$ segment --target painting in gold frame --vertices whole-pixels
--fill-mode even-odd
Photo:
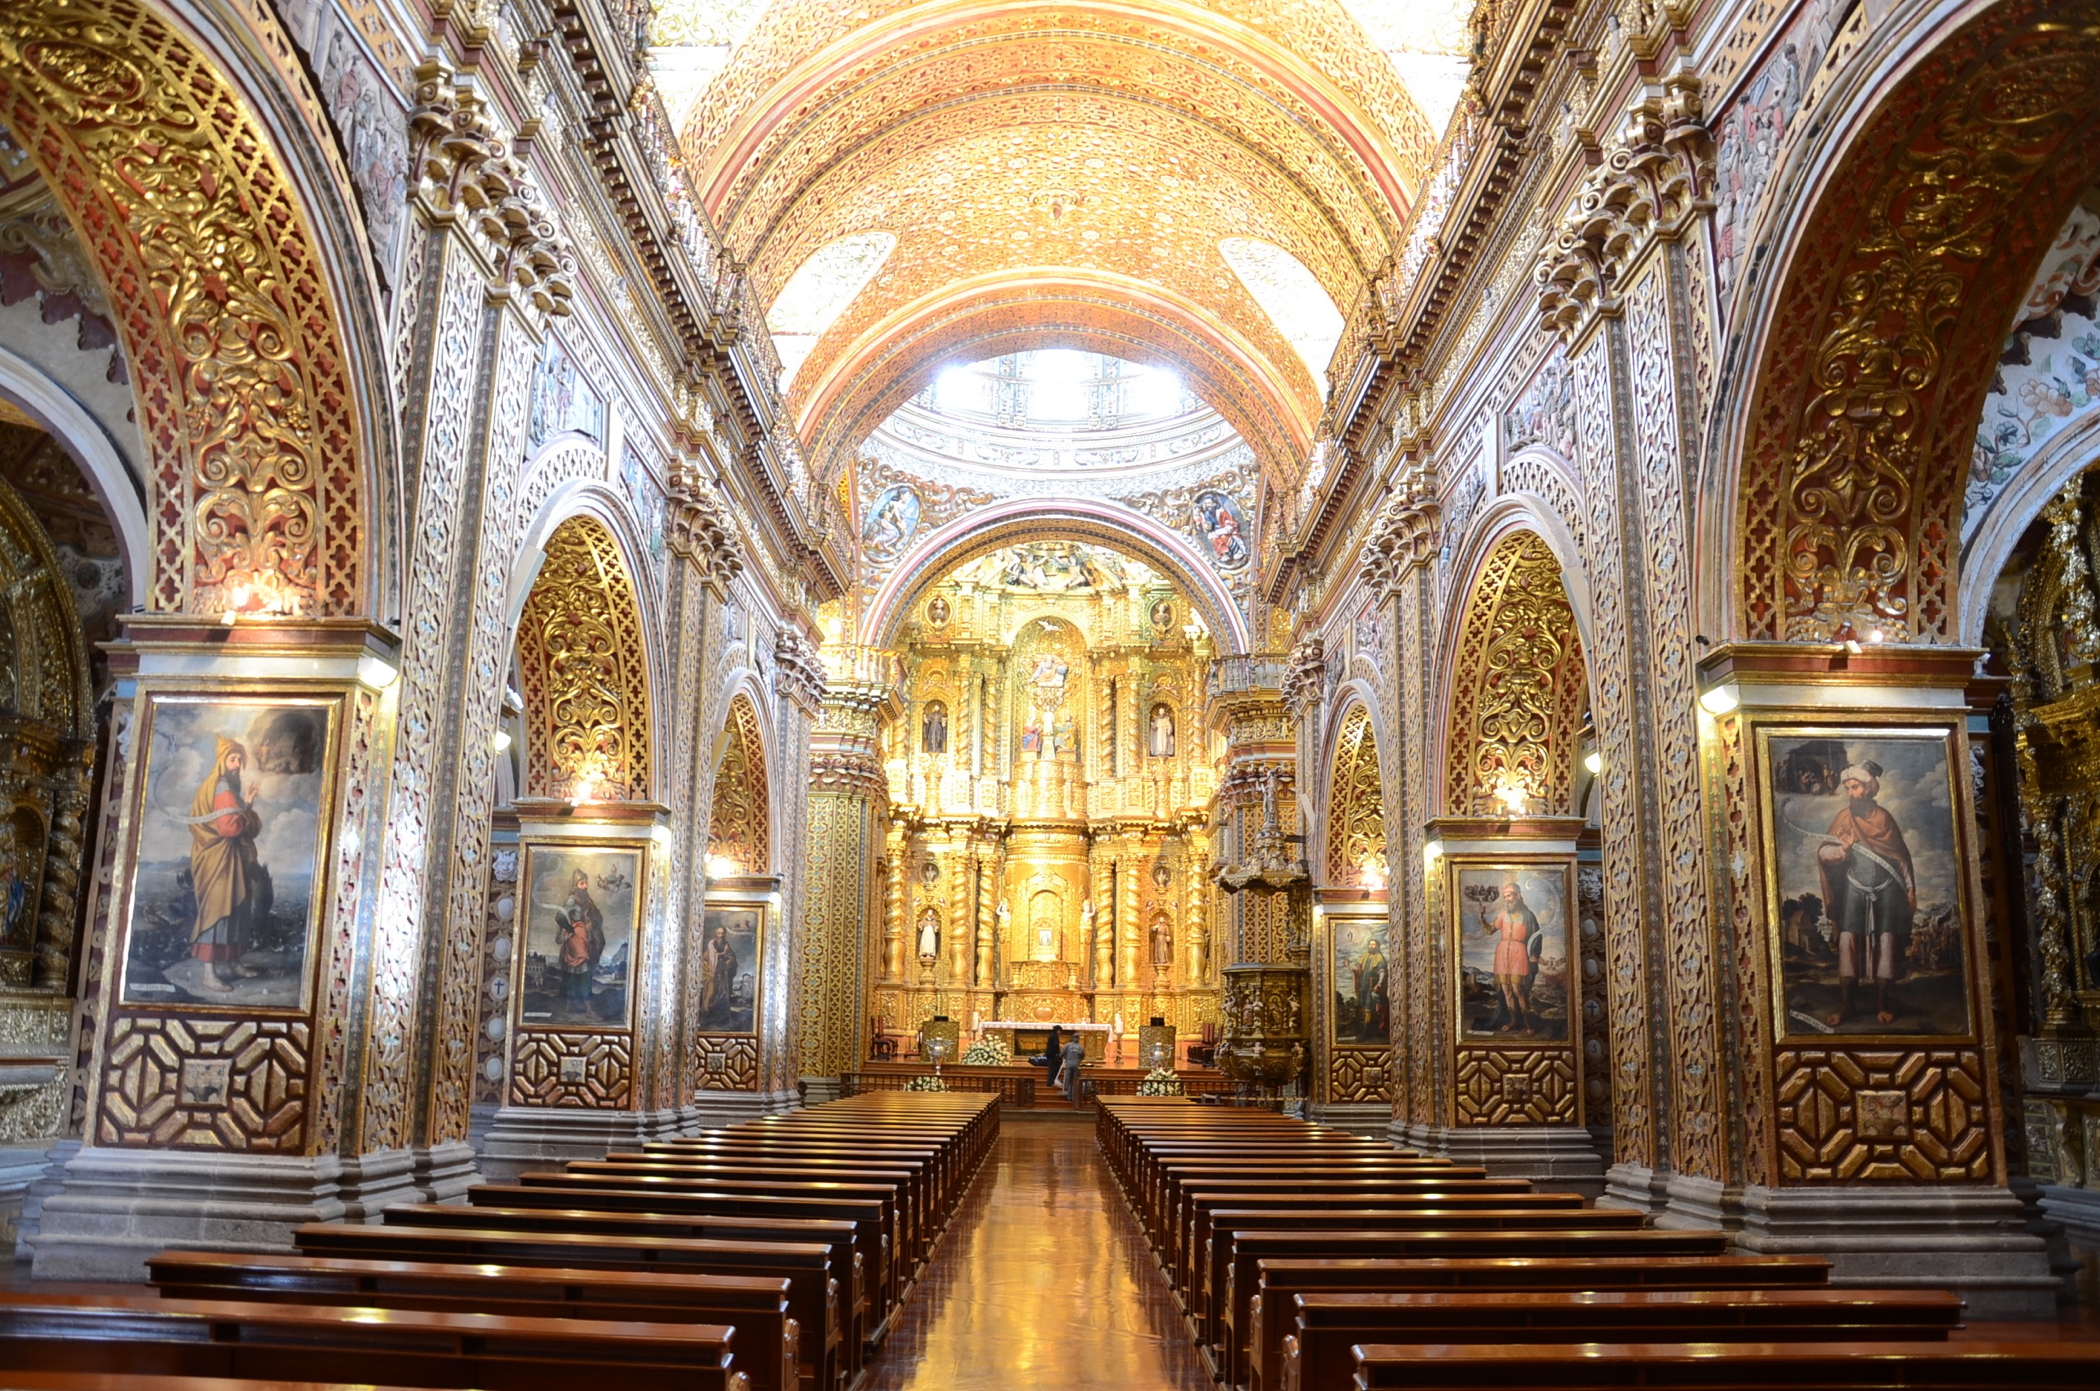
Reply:
[[[343,696],[339,690],[305,693],[273,689],[268,693],[148,691],[143,699],[141,777],[131,808],[129,869],[124,904],[123,977],[117,998],[122,1005],[236,1010],[241,1013],[306,1013],[311,1005],[314,943],[330,897],[326,873],[334,799],[334,767]]]
[[[1956,731],[1940,723],[1848,726],[1764,725],[1757,729],[1758,761],[1778,1036],[1791,1039],[1971,1037],[1973,1029],[1966,842],[1962,832]]]
[[[526,842],[519,879],[525,926],[517,989],[520,1027],[529,1029],[602,1032],[632,1029],[632,984],[639,955],[647,867],[646,848],[638,844],[560,840]]]
[[[1565,858],[1499,857],[1453,857],[1449,862],[1459,1035],[1464,1042],[1523,1045],[1572,1041],[1575,982],[1571,970],[1571,920],[1575,906],[1573,864]]]
[[[1389,922],[1385,917],[1331,917],[1327,919],[1328,980],[1332,997],[1329,1012],[1329,1046],[1387,1049],[1391,1046]]]
[[[699,983],[698,1031],[718,1035],[757,1035],[758,997],[768,908],[764,903],[714,900],[707,903],[703,918],[703,934],[698,965]]]

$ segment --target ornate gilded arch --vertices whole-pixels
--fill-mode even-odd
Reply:
[[[647,799],[651,791],[651,732],[647,653],[636,590],[616,540],[602,520],[586,514],[568,518],[547,538],[543,566],[527,598],[519,622],[517,649],[525,704],[527,796],[617,800]]]
[[[1586,671],[1572,609],[1566,597],[1559,562],[1546,542],[1533,531],[1512,531],[1488,552],[1466,600],[1452,668],[1445,763],[1447,815],[1505,815],[1515,811],[1566,815],[1572,810],[1574,766],[1588,703]]]
[[[2080,190],[2100,175],[2100,1],[2005,0],[1943,40],[1885,92],[1816,190],[1808,191],[1794,256],[1765,316],[1769,326],[1740,398],[1720,402],[1721,420],[1744,411],[1741,454],[1721,466],[1734,474],[1736,506],[1732,575],[1735,628],[1742,638],[1796,641],[1868,640],[1877,629],[1888,641],[1950,642],[1958,619],[1960,513],[1980,413],[2020,297]]]
[[[1388,870],[1385,863],[1386,835],[1377,747],[1368,707],[1359,702],[1347,712],[1336,740],[1329,782],[1329,810],[1326,839],[1326,884],[1332,887],[1369,886],[1368,869],[1381,885]]]
[[[184,36],[137,0],[82,0],[70,4],[20,3],[0,8],[0,121],[29,154],[78,231],[105,287],[133,383],[138,423],[149,454],[150,608],[213,612],[239,606],[302,614],[354,614],[366,610],[367,449],[324,255],[269,137],[239,90]]]
[[[711,877],[718,861],[725,861],[742,874],[765,875],[773,872],[770,833],[770,788],[763,741],[757,712],[748,696],[740,693],[731,702],[727,722],[727,741],[715,776],[708,850]]]

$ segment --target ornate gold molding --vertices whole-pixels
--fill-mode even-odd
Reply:
[[[769,779],[757,714],[748,697],[739,693],[731,702],[727,723],[729,738],[714,778],[708,852],[710,877],[717,877],[716,861],[728,861],[739,875],[765,875],[774,872],[771,846]]]
[[[1331,887],[1359,887],[1365,885],[1364,872],[1369,867],[1381,884],[1387,872],[1383,788],[1379,773],[1376,740],[1367,706],[1355,703],[1346,716],[1336,743],[1329,788],[1329,815],[1326,828],[1326,884]]]
[[[682,466],[673,471],[667,499],[667,526],[669,543],[674,553],[687,558],[697,570],[702,583],[722,597],[746,567],[746,559],[734,523],[714,487],[689,467]]]
[[[527,795],[613,800],[647,799],[651,785],[650,713],[645,650],[635,589],[613,535],[595,517],[575,516],[562,523],[547,540],[546,557],[519,621],[518,652],[526,707]]]
[[[1533,532],[1515,532],[1497,544],[1484,564],[1469,596],[1453,668],[1446,756],[1446,810],[1451,816],[1569,811],[1581,718],[1588,704],[1586,677],[1572,610],[1565,596],[1559,564],[1548,545]]]
[[[156,610],[258,608],[302,614],[352,614],[365,608],[365,447],[327,269],[300,204],[248,102],[203,55],[156,14],[132,0],[35,1],[0,10],[0,120],[39,167],[97,266],[134,382],[138,422],[151,457],[152,572],[147,601]]]
[[[1375,600],[1382,603],[1398,591],[1408,571],[1433,559],[1441,543],[1441,507],[1434,499],[1434,478],[1423,478],[1420,490],[1403,492],[1385,505],[1365,541],[1361,563],[1366,585]]]
[[[821,709],[827,688],[827,674],[818,649],[798,628],[786,627],[776,634],[775,651],[778,691],[807,716],[815,718]]]
[[[1324,696],[1327,672],[1324,641],[1316,636],[1298,640],[1290,652],[1281,687],[1283,701],[1293,720],[1301,719],[1319,704]]]

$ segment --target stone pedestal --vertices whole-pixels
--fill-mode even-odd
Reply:
[[[1734,1237],[1741,1250],[1762,1254],[1816,1254],[1833,1261],[1832,1285],[1954,1290],[1968,1302],[1971,1319],[2054,1318],[2061,1284],[2051,1269],[2044,1241],[2027,1231],[2025,1206],[2009,1190],[1987,1186],[1920,1186],[1901,1188],[1846,1186],[1778,1189],[1751,1187],[1742,1196],[1743,1225]]]
[[[602,1160],[610,1149],[638,1149],[642,1144],[675,1138],[698,1129],[679,1111],[638,1111],[506,1106],[498,1110],[481,1151],[480,1166],[489,1183],[512,1183],[522,1172],[558,1169],[570,1160]]]
[[[62,1190],[43,1199],[34,1233],[25,1238],[39,1279],[143,1281],[147,1257],[170,1247],[237,1252],[284,1252],[292,1250],[291,1230],[301,1224],[320,1221],[376,1222],[385,1206],[427,1199],[413,1184],[414,1156],[410,1151],[394,1151],[347,1161],[336,1156],[289,1158],[85,1147],[64,1162]]]
[[[1319,1124],[1334,1126],[1365,1137],[1374,1138],[1386,1136],[1391,1119],[1391,1107],[1386,1102],[1313,1105],[1308,1108],[1308,1118]]]
[[[1576,1192],[1596,1200],[1606,1189],[1605,1166],[1587,1129],[1555,1126],[1460,1127],[1433,1132],[1430,1149],[1461,1164],[1483,1166],[1493,1178],[1524,1178],[1535,1182],[1543,1191]]]

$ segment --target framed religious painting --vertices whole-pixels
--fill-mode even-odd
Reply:
[[[1973,1037],[1966,840],[1961,831],[1956,730],[1946,723],[1841,727],[1765,725],[1757,730],[1759,778],[1764,809],[1767,910],[1780,1037],[1798,1040],[1853,1036],[1954,1039]]]
[[[1535,1047],[1541,1043],[1572,1044],[1575,985],[1571,972],[1571,921],[1575,902],[1573,865],[1567,858],[1475,858],[1454,856],[1448,861],[1455,959],[1458,969],[1456,1009],[1460,1042]]]
[[[632,1030],[632,982],[639,958],[647,849],[640,844],[560,840],[527,842],[523,847],[520,874],[520,910],[525,919],[516,992],[521,1029],[595,1033]]]
[[[329,895],[326,869],[335,790],[333,772],[344,697],[339,691],[291,696],[275,690],[268,696],[150,691],[144,696],[142,772],[132,811],[120,1005],[306,1013],[311,1003],[315,941]]]
[[[702,939],[697,966],[699,978],[697,1031],[709,1034],[756,1036],[758,1024],[758,996],[769,907],[765,902],[710,900],[704,910]]]
[[[1331,992],[1329,1042],[1330,1047],[1388,1049],[1392,1044],[1390,992],[1389,920],[1383,915],[1372,917],[1327,917],[1327,978]]]

